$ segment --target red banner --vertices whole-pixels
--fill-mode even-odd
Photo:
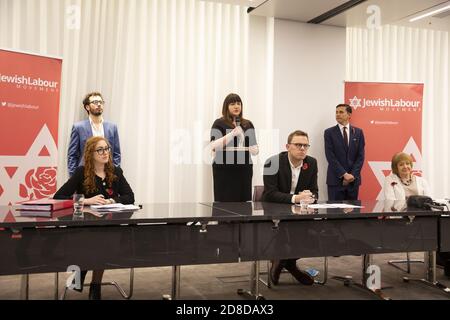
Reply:
[[[391,171],[391,160],[393,155],[398,152],[404,152],[411,155],[415,159],[414,170],[421,172],[422,162],[421,147],[423,84],[389,83],[345,82],[345,100],[353,109],[351,124],[364,130],[365,139],[365,161],[362,172],[362,183],[358,197],[363,200],[382,199],[382,188],[384,179]]]
[[[62,60],[58,58],[48,57],[0,49],[0,205],[8,204],[31,199],[50,197],[56,192],[56,180],[58,125]]]

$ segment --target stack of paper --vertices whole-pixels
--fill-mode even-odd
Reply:
[[[93,210],[101,212],[114,212],[129,211],[133,211],[141,209],[137,206],[133,205],[126,205],[119,203],[114,203],[116,204],[98,205],[92,205],[90,206]]]
[[[308,208],[316,209],[320,209],[337,208],[344,208],[342,209],[351,208],[365,208],[362,206],[353,205],[342,203],[337,203],[333,204],[314,204],[308,205]]]

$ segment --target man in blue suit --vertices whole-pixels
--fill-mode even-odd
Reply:
[[[104,100],[102,96],[99,92],[92,92],[87,94],[83,100],[83,106],[88,114],[89,118],[85,120],[75,123],[72,128],[68,151],[68,172],[71,177],[77,167],[82,164],[84,147],[87,139],[93,136],[101,136],[107,139],[110,145],[114,166],[120,166],[121,158],[120,145],[118,131],[116,125],[110,122],[104,121],[102,116],[104,104]]]
[[[325,130],[324,134],[325,148],[325,152],[328,163],[327,178],[326,182],[328,187],[328,200],[358,200],[359,187],[361,183],[361,170],[364,162],[365,150],[365,141],[363,131],[359,128],[350,125],[349,121],[352,113],[352,108],[346,104],[340,104],[336,106],[336,115],[337,125]]]

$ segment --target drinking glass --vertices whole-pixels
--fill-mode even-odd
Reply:
[[[73,201],[74,211],[73,215],[77,215],[79,216],[83,214],[84,202],[85,199],[83,194],[74,194],[73,197]]]
[[[308,200],[300,200],[299,206],[300,204],[300,208],[303,212],[303,210],[307,210],[308,208],[308,206],[311,202]]]

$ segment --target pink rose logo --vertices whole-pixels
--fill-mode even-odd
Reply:
[[[25,177],[25,184],[20,184],[20,188],[19,193],[22,198],[27,198],[30,200],[34,199],[47,198],[53,196],[56,191],[56,167],[38,167],[38,168],[29,170]]]
[[[302,167],[302,170],[307,170],[308,168],[308,164],[306,163],[304,163]]]
[[[107,188],[109,189],[106,189],[106,191],[110,197],[111,196],[113,195],[113,190],[111,188]]]

